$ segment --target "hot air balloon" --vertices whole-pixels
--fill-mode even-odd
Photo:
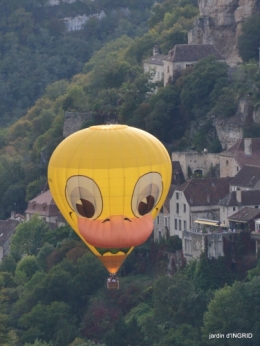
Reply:
[[[79,236],[103,264],[111,275],[109,281],[117,279],[115,275],[123,262],[133,249],[147,240],[153,229],[153,220],[160,210],[169,190],[171,179],[171,163],[168,153],[160,141],[150,134],[142,130],[124,125],[101,125],[90,127],[72,134],[59,144],[51,156],[48,168],[48,182],[54,200],[63,216]]]

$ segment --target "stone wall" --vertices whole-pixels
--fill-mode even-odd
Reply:
[[[219,155],[217,154],[212,154],[205,152],[200,153],[196,152],[172,152],[172,161],[179,161],[185,178],[186,180],[188,177],[188,169],[190,168],[192,173],[193,173],[198,170],[202,171],[202,174],[205,176],[209,171],[211,167],[219,164]]]
[[[65,111],[63,130],[63,135],[65,138],[77,131],[78,131],[81,129],[82,125],[85,121],[93,119],[92,118],[92,114],[90,113],[67,112],[66,113]]]

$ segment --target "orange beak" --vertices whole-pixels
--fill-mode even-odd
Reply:
[[[139,218],[127,218],[121,215],[109,216],[111,217],[104,220],[91,220],[84,218],[78,218],[78,228],[81,235],[82,235],[86,242],[95,247],[106,248],[124,248],[136,246],[146,241],[152,232],[153,228],[153,220],[151,214],[147,214]]]

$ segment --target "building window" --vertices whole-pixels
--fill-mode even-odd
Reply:
[[[157,225],[159,225],[160,221],[159,216],[157,216]]]
[[[179,199],[179,194],[180,193],[176,192],[176,199]]]
[[[227,159],[226,161],[226,165],[228,165],[229,161]]]
[[[183,204],[183,211],[186,212],[186,204]]]
[[[164,218],[164,226],[168,227],[166,226],[168,226],[168,220],[166,215]]]
[[[233,207],[233,211],[236,211],[236,207]]]
[[[179,213],[179,203],[176,203],[176,213]]]
[[[183,226],[184,224],[184,231],[188,230],[187,229],[187,223],[184,219]]]
[[[175,219],[175,230],[178,230],[177,219]]]
[[[256,208],[257,209],[258,209],[258,205],[254,207]]]
[[[179,221],[179,231],[181,231],[182,227],[181,228],[181,223],[182,223],[180,219]]]
[[[167,73],[169,73],[169,66],[167,66]]]

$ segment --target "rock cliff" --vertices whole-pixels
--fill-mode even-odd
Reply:
[[[190,31],[189,34],[188,40],[190,44],[194,44],[211,43],[218,49],[227,60],[227,63],[232,67],[242,60],[238,57],[237,44],[237,39],[241,32],[242,25],[246,19],[253,14],[260,13],[260,0],[198,0],[200,15],[197,21],[195,28]]]

